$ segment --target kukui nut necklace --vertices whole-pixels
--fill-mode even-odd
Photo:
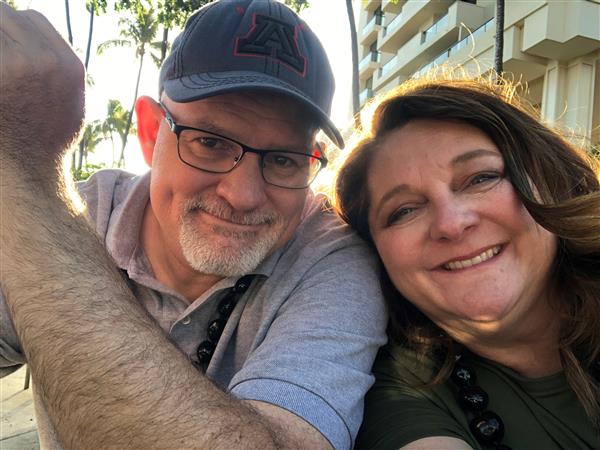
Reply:
[[[230,316],[240,298],[246,292],[255,275],[248,275],[240,278],[224,297],[220,301],[217,308],[218,316],[210,322],[207,328],[207,339],[201,342],[198,347],[196,353],[200,367],[204,371],[205,371],[213,355],[218,342]]]
[[[458,388],[458,399],[459,405],[473,417],[469,423],[470,430],[476,439],[482,446],[492,448],[498,450],[511,450],[511,448],[501,443],[505,431],[504,424],[499,415],[486,409],[489,401],[489,396],[482,388],[476,385],[476,377],[475,372],[472,366],[466,362],[464,356],[460,354],[456,361],[451,376],[451,378]]]

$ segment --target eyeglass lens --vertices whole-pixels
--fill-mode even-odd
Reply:
[[[185,129],[181,131],[178,141],[178,149],[180,157],[186,164],[202,170],[219,173],[224,173],[232,170],[242,157],[244,150],[240,144],[210,133],[198,130]],[[315,178],[321,167],[321,161],[313,156],[293,152],[277,151],[269,152],[262,154],[262,173],[266,182],[280,187],[301,188],[308,186]]]

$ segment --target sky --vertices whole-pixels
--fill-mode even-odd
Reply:
[[[134,101],[133,97],[138,66],[134,56],[134,50],[126,48],[112,48],[99,55],[94,51],[101,42],[118,37],[118,16],[110,5],[106,13],[95,18],[92,48],[88,70],[93,79],[93,86],[88,87],[86,95],[86,120],[104,119],[106,112],[106,106],[109,99],[119,99],[127,109],[131,108]],[[329,57],[336,81],[336,89],[332,109],[332,120],[342,129],[350,123],[351,72],[351,54],[349,32],[345,0],[310,0],[310,7],[301,12],[301,16],[321,40]],[[67,39],[67,30],[64,0],[15,0],[19,9],[34,9],[44,14],[57,30]],[[85,0],[70,0],[70,10],[73,39],[73,45],[80,58],[84,59],[88,33],[89,15],[85,8]],[[158,70],[148,57],[144,63],[139,95],[157,96]],[[148,169],[143,161],[137,140],[130,135],[126,152],[126,169],[136,173],[141,173]],[[111,145],[107,142],[96,150],[96,159],[110,162],[112,150]]]

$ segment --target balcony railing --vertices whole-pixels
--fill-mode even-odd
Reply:
[[[379,73],[380,78],[384,77],[397,65],[398,61],[398,55],[396,55],[390,60],[381,67]]]
[[[375,15],[364,27],[362,32],[364,33],[362,34],[367,34],[372,31],[375,27],[377,25],[382,25],[383,21],[383,16],[379,15]]]
[[[448,18],[448,14],[446,14],[443,16],[431,26],[426,30],[422,34],[421,43],[425,43],[429,40],[441,30],[447,27],[449,19]]]
[[[385,27],[384,32],[384,36],[388,34],[388,33],[392,33],[399,25],[402,21],[402,14],[399,14]]]
[[[358,67],[360,71],[364,70],[369,64],[371,62],[379,62],[380,58],[380,53],[376,51],[373,51],[366,55],[360,62]]]
[[[493,27],[495,27],[495,19],[493,18],[482,25],[473,31],[467,36],[456,43],[437,56],[429,63],[413,73],[412,77],[417,77],[421,76],[434,67],[442,65],[452,54],[457,52],[468,45],[470,38],[475,42],[477,38]]]
[[[362,105],[369,99],[373,97],[373,90],[370,88],[365,88],[359,95],[359,101],[360,105]]]

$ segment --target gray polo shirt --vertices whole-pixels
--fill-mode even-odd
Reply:
[[[303,212],[302,221],[291,241],[266,259],[253,273],[255,277],[247,292],[241,297],[227,322],[205,375],[237,398],[268,402],[286,409],[305,419],[321,432],[337,450],[351,448],[362,419],[363,397],[373,381],[370,369],[378,347],[385,342],[386,315],[379,286],[378,267],[374,255],[327,206],[326,196],[310,194]],[[87,205],[90,219],[119,268],[127,273],[133,293],[171,339],[193,362],[197,362],[196,349],[206,338],[208,324],[218,316],[217,305],[238,280],[232,277],[221,280],[191,304],[181,295],[155,279],[138,238],[144,210],[149,198],[150,173],[143,176],[134,176],[118,170],[99,171],[78,188]],[[8,368],[24,362],[3,298],[0,302],[0,367]],[[36,399],[39,434],[44,448],[59,448],[43,405]]]

